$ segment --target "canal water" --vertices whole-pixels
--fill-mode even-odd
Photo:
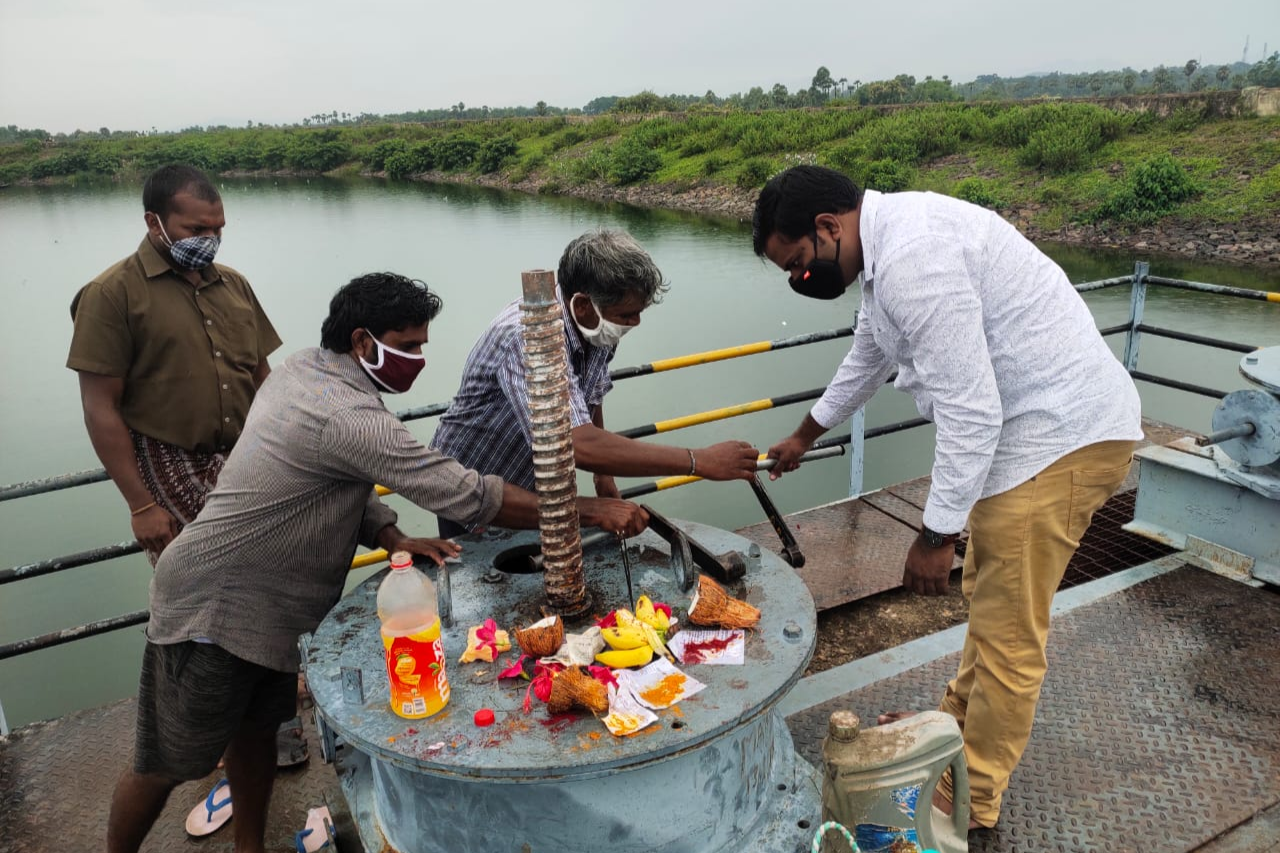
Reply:
[[[446,308],[431,330],[426,370],[408,394],[387,398],[395,410],[449,399],[474,339],[504,304],[519,297],[521,270],[555,267],[565,243],[587,230],[603,226],[628,229],[650,251],[672,286],[664,301],[645,313],[641,327],[626,338],[613,364],[620,367],[672,356],[846,326],[856,312],[856,294],[827,304],[793,296],[780,273],[752,255],[748,226],[730,220],[472,188],[372,181],[268,178],[222,181],[227,223],[219,260],[246,273],[285,344],[271,360],[316,343],[331,293],[354,275],[385,269],[422,279],[442,295]],[[99,467],[83,427],[76,376],[64,366],[70,337],[69,300],[98,272],[133,251],[144,231],[138,186],[111,184],[52,188],[11,187],[0,191],[0,364],[0,484]],[[606,425],[618,429],[825,385],[849,346],[846,339],[619,382],[605,404]],[[0,700],[11,727],[134,694],[143,628],[134,627],[0,662]],[[145,608],[150,566],[140,554],[0,587],[0,644]],[[127,510],[113,485],[105,483],[0,504],[0,569],[131,539]],[[1260,345],[1280,342],[1280,306],[1156,288],[1148,300],[1148,323]],[[732,528],[764,520],[748,485],[699,483],[646,498],[666,514]],[[1225,390],[1241,387],[1236,354],[1147,337],[1142,344],[1141,370]],[[868,443],[864,487],[871,489],[929,472],[933,433],[928,426]],[[763,449],[787,434],[808,409],[800,404],[648,439],[696,447],[729,438],[745,438]],[[848,460],[840,458],[812,464],[768,487],[785,513],[835,500],[848,494]],[[1276,276],[1265,271],[1151,258],[1153,274],[1280,291]],[[1207,425],[1215,401],[1140,383],[1147,415],[1199,430]],[[1046,245],[1076,283],[1131,273],[1134,255]],[[1100,327],[1120,322],[1128,315],[1129,289],[1117,288],[1086,295]],[[917,416],[911,400],[889,389],[868,405],[868,427]],[[431,516],[393,497],[405,530],[434,534]],[[436,419],[414,421],[414,433],[428,441]]]

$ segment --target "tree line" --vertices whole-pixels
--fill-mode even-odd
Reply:
[[[1071,188],[1070,176],[1095,167],[1101,158],[1119,157],[1117,144],[1143,153],[1121,185],[1091,201],[1087,214],[1101,220],[1145,222],[1166,214],[1201,190],[1197,173],[1210,174],[1209,161],[1169,157],[1171,135],[1186,135],[1211,118],[1204,103],[1184,106],[1162,119],[1149,112],[1119,111],[1089,103],[1048,101],[1035,103],[934,103],[903,110],[845,109],[688,112],[631,118],[619,110],[595,117],[538,116],[479,122],[456,120],[424,124],[372,124],[343,127],[255,127],[145,136],[85,137],[49,148],[36,136],[0,148],[0,181],[141,174],[168,162],[184,162],[214,173],[263,172],[374,174],[398,180],[435,172],[503,175],[512,184],[534,179],[541,191],[552,193],[593,182],[620,185],[649,181],[679,185],[711,182],[755,190],[780,169],[797,162],[818,162],[845,171],[860,184],[888,192],[917,187],[930,163],[952,155],[986,151],[998,162],[1012,162],[1057,194]],[[973,176],[959,181],[947,190],[974,203],[1000,208],[1011,185]],[[1280,127],[1280,119],[1243,120],[1239,126],[1261,122]],[[1280,166],[1264,180],[1280,183]]]
[[[461,101],[448,107],[383,114],[332,111],[310,115],[289,126],[308,128],[367,126],[381,124],[565,116],[595,116],[609,113],[644,114],[721,109],[755,111],[837,105],[875,105],[1099,97],[1238,89],[1250,86],[1280,87],[1280,51],[1256,63],[1202,64],[1197,60],[1139,70],[1131,68],[1075,74],[1056,72],[1009,77],[993,74],[981,75],[966,83],[956,83],[946,75],[939,79],[902,74],[889,79],[866,81],[835,75],[825,66],[818,67],[808,87],[791,90],[781,82],[722,97],[715,93],[659,95],[648,90],[629,96],[599,96],[580,108],[559,108],[541,100],[534,105],[509,107],[469,106]],[[37,141],[46,143],[89,138],[107,139],[157,134],[156,128],[140,131],[100,130],[50,134],[41,129],[23,129],[11,125],[0,128],[0,145]],[[231,130],[226,125],[187,127],[178,133]],[[248,121],[245,129],[276,127]]]

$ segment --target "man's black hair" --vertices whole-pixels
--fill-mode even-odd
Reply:
[[[204,201],[212,203],[221,201],[217,190],[206,175],[198,169],[184,164],[172,164],[161,167],[148,176],[143,186],[143,201],[144,211],[156,213],[163,220],[172,211],[172,199],[181,192],[185,192]]]
[[[767,240],[776,233],[788,240],[795,240],[814,232],[814,219],[821,213],[840,214],[857,208],[861,197],[860,189],[845,175],[832,169],[818,166],[800,165],[786,170],[770,179],[760,193],[754,209],[752,238],[754,251],[759,256],[764,257]]]
[[[328,315],[321,327],[321,346],[338,354],[352,350],[351,335],[357,329],[363,328],[378,339],[387,331],[398,331],[428,323],[442,310],[442,300],[422,282],[389,272],[379,272],[358,276],[338,290],[331,301]]]

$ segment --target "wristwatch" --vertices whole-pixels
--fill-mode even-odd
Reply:
[[[949,544],[953,544],[959,539],[959,533],[943,534],[932,530],[922,524],[921,531],[921,538],[926,545],[930,548],[935,549],[943,547]]]

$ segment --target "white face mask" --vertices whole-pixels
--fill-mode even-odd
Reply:
[[[590,345],[604,347],[616,347],[624,336],[635,326],[626,326],[607,320],[603,315],[599,307],[594,301],[580,293],[576,293],[571,300],[570,307],[574,322],[586,342]],[[598,318],[598,325],[593,329],[586,328],[577,320],[577,316],[572,312],[573,303],[580,295],[589,300]]]

